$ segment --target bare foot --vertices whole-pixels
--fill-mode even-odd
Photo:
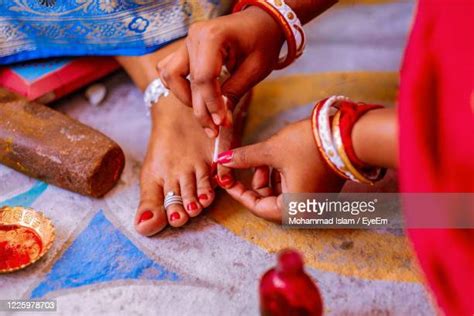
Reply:
[[[160,99],[159,103],[154,105],[152,109],[152,129],[147,152],[141,173],[141,194],[139,206],[135,218],[135,227],[140,234],[148,236],[154,235],[166,227],[168,223],[175,228],[183,225],[192,217],[198,216],[201,212],[213,202],[215,196],[212,165],[214,146],[214,141],[207,136],[194,115],[192,109],[184,106],[175,96],[171,95]],[[218,166],[216,182],[223,187],[231,187],[234,182],[230,168]],[[218,152],[228,150],[239,135],[231,129],[223,129]],[[183,205],[175,204],[165,210],[163,205],[165,194],[172,192],[183,197]],[[239,106],[248,101],[247,95]]]
[[[207,137],[199,124],[194,117],[191,109],[182,105],[173,95],[162,99],[152,108],[152,131],[147,152],[141,174],[141,192],[140,203],[136,214],[135,225],[138,232],[147,236],[155,234],[163,229],[168,223],[175,228],[184,225],[190,217],[194,217],[200,214],[202,210],[211,204],[214,198],[215,194],[211,184],[211,165],[214,142]],[[166,212],[163,206],[164,197],[169,191],[182,196],[184,205],[175,204],[169,207]]]
[[[161,97],[158,103],[154,105],[151,112],[152,130],[144,163],[142,167],[140,184],[141,190],[140,202],[135,218],[135,227],[140,234],[148,236],[154,235],[166,227],[168,223],[174,227],[179,227],[185,224],[190,218],[198,215],[213,202],[215,195],[212,185],[212,178],[211,168],[214,145],[214,141],[208,137],[194,116],[192,108],[187,107],[171,94],[167,97]],[[156,52],[148,55],[137,57],[121,57],[117,58],[138,87],[142,90],[154,79],[158,78],[156,67],[157,62],[179,47],[180,43],[176,42]],[[230,169],[220,165],[218,169],[219,179],[218,183],[224,187],[231,187],[233,182]],[[222,133],[219,151],[225,151],[231,147],[234,134],[232,129],[224,129]],[[183,206],[176,204],[165,210],[163,206],[164,198],[168,192],[172,192],[183,197]]]

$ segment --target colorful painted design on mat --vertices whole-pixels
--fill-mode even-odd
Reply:
[[[72,288],[118,280],[138,280],[179,281],[181,277],[176,273],[171,271],[149,258],[139,249],[109,221],[101,209],[92,219],[88,225],[78,236],[54,265],[51,270],[41,283],[32,291],[31,298],[38,298],[57,290]]]
[[[5,206],[20,206],[29,207],[35,202],[37,198],[39,198],[48,187],[47,183],[41,181],[37,181],[29,190],[23,193],[17,195],[0,203],[0,207]]]

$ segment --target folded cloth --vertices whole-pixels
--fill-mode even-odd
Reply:
[[[15,0],[13,1],[0,1],[0,64],[6,64],[33,59],[60,56],[113,55],[141,55],[152,52],[169,43],[186,35],[189,25],[196,21],[209,19],[227,12],[232,4],[232,0],[163,0],[159,1],[149,0],[71,0],[67,1],[47,0]]]

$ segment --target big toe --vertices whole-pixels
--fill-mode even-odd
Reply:
[[[151,236],[161,231],[166,227],[168,222],[165,211],[163,207],[163,189],[159,184],[154,181],[146,182],[142,181],[141,188],[141,193],[139,206],[136,213],[135,220],[135,228],[140,235]]]

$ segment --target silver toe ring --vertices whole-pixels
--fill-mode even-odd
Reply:
[[[164,200],[164,207],[166,211],[171,205],[177,204],[182,205],[183,205],[183,200],[181,196],[175,194],[175,193],[171,191],[167,193]]]

